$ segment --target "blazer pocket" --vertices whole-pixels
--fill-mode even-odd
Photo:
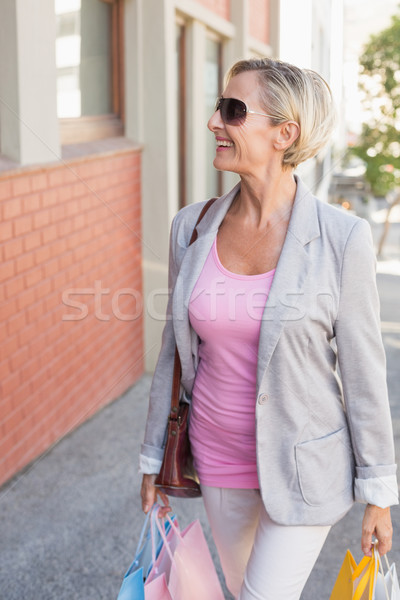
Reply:
[[[295,446],[295,455],[299,484],[304,501],[311,506],[318,506],[335,501],[336,497],[353,485],[354,473],[354,458],[347,427],[344,427],[326,436],[300,443]]]

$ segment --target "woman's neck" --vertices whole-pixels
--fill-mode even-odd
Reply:
[[[289,220],[295,197],[296,191],[296,184],[292,170],[288,170],[282,171],[281,169],[272,176],[255,177],[254,175],[245,175],[241,176],[241,185],[240,194],[237,200],[232,207],[232,212],[240,214],[241,218],[247,221],[254,226],[261,229],[278,221]]]

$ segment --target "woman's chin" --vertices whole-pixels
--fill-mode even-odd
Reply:
[[[238,172],[237,167],[232,160],[227,160],[227,157],[220,156],[217,154],[218,155],[214,158],[213,163],[214,168],[220,171]]]

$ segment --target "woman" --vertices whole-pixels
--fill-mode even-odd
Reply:
[[[146,513],[156,499],[155,476],[161,465],[164,438],[169,410],[174,348],[177,343],[182,365],[182,393],[191,406],[190,436],[205,506],[229,590],[237,599],[298,600],[331,526],[346,514],[355,500],[366,504],[361,537],[362,551],[370,555],[373,534],[377,537],[381,555],[390,550],[392,531],[389,506],[398,503],[391,422],[386,388],[385,361],[379,326],[379,304],[375,280],[375,262],[369,224],[317,200],[293,172],[298,164],[315,155],[328,141],[335,119],[329,87],[317,73],[267,58],[239,61],[230,71],[224,91],[208,124],[216,139],[215,169],[237,172],[241,182],[229,193],[216,200],[199,224],[197,241],[188,248],[191,233],[204,203],[187,206],[179,212],[172,223],[169,273],[171,294],[161,350],[152,385],[149,412],[141,459],[143,508]]]

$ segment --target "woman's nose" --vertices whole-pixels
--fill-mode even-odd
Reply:
[[[216,131],[217,129],[221,129],[225,126],[221,118],[221,115],[220,110],[216,110],[210,118],[207,124],[208,129],[212,132]]]

